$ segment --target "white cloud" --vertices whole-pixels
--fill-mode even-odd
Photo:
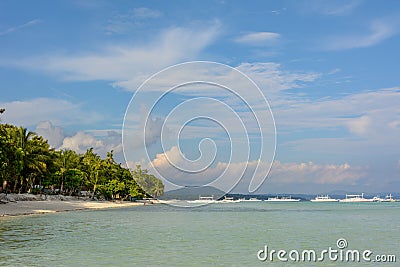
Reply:
[[[121,134],[115,131],[109,130],[106,135],[101,137],[82,131],[77,132],[75,135],[64,138],[62,144],[58,149],[68,149],[73,150],[78,153],[85,153],[87,149],[92,148],[94,149],[94,151],[104,157],[106,154],[106,152],[113,150],[115,154],[115,158],[121,157],[120,152],[122,152]]]
[[[73,136],[64,138],[61,148],[59,149],[69,149],[74,151],[78,153],[84,153],[89,148],[94,148],[95,151],[100,149],[104,147],[104,145],[102,141],[96,139],[93,135],[87,134],[82,131],[79,131],[78,133]]]
[[[276,10],[271,10],[270,12],[275,15],[280,15],[284,13],[285,11],[286,13],[287,8],[283,7],[285,8],[283,8]]]
[[[131,10],[132,15],[136,18],[142,18],[140,19],[151,18],[156,18],[161,16],[161,12],[157,10],[150,9],[145,7],[141,7],[139,8],[135,8]]]
[[[309,1],[307,7],[309,9],[311,5],[311,10],[326,15],[339,16],[345,15],[349,15],[361,4],[361,0],[347,0],[325,1],[320,1],[316,0],[318,1]]]
[[[240,178],[240,187],[242,190],[247,189],[256,167],[258,167],[267,171],[259,174],[267,174],[271,163],[254,161],[246,162],[219,162],[200,173],[190,173],[177,169],[170,163],[179,164],[184,160],[178,148],[173,147],[164,153],[159,153],[148,167],[152,171],[159,174],[164,178],[171,182],[182,185],[204,185],[210,182],[214,186],[225,191],[229,190]],[[353,185],[365,176],[366,172],[363,168],[346,163],[342,164],[317,164],[312,162],[302,163],[283,163],[279,161],[275,161],[268,177],[263,186],[267,186],[277,184],[284,184],[295,187],[298,184],[342,185]],[[230,178],[223,181],[215,180],[223,174]],[[256,177],[256,181],[262,182],[265,177]],[[244,168],[245,170],[242,177],[240,176]]]
[[[252,32],[254,33],[249,33],[241,36],[235,39],[236,42],[249,45],[256,45],[254,46],[262,45],[273,44],[281,38],[281,35],[277,33],[273,32]]]
[[[41,20],[39,19],[33,19],[35,20],[31,20],[23,24],[11,27],[7,29],[0,32],[0,36],[4,36],[5,35],[10,34],[17,31],[27,27],[30,27],[37,24],[41,22]]]
[[[351,132],[356,134],[359,135],[363,135],[367,133],[368,133],[370,127],[372,122],[371,118],[367,116],[363,116],[356,118],[352,119],[348,119],[345,123]]]
[[[261,63],[251,64],[245,63],[237,67],[255,81],[263,91],[271,106],[274,115],[278,133],[278,141],[280,136],[295,136],[294,133],[302,133],[295,140],[287,141],[278,145],[278,153],[281,145],[290,150],[323,153],[323,155],[334,154],[339,154],[351,161],[351,155],[357,155],[361,156],[372,151],[376,154],[387,155],[387,150],[396,153],[396,147],[400,147],[400,129],[399,125],[400,115],[398,108],[400,101],[400,87],[378,89],[373,91],[360,91],[334,97],[324,97],[318,98],[302,89],[300,93],[284,92],[288,89],[305,87],[308,83],[314,81],[322,75],[315,73],[296,73],[283,71],[280,65],[275,63]],[[315,133],[321,133],[320,137],[315,137]],[[324,137],[328,133],[329,138]]]
[[[328,72],[328,75],[332,75],[338,73],[342,71],[340,68],[334,68],[336,69],[332,69],[332,70]]]
[[[352,155],[363,155],[372,149],[379,154],[388,149],[392,152],[399,143],[400,129],[397,125],[400,120],[400,115],[397,108],[400,101],[400,87],[388,88],[371,91],[360,91],[356,93],[316,99],[312,92],[306,92],[306,85],[320,78],[322,74],[310,72],[295,72],[285,71],[280,64],[268,62],[264,63],[243,63],[237,68],[254,80],[268,99],[273,111],[278,132],[278,140],[280,135],[288,134],[296,139],[279,144],[289,150],[323,153],[317,155],[327,155],[338,154],[343,155],[346,161],[352,161]],[[212,138],[217,138],[219,133],[208,128],[193,125],[186,128],[185,137],[189,138],[207,135]],[[239,107],[236,102],[225,96],[224,102],[235,110],[246,123],[251,121],[252,117],[249,111]],[[256,101],[257,95],[246,89],[246,93],[240,92],[251,105],[255,110],[266,109],[266,105]],[[195,87],[187,92],[181,91],[179,93],[197,96],[202,94],[211,97],[219,97],[216,89],[208,91],[199,87]],[[190,115],[203,114],[203,110],[219,113],[219,109],[211,104],[190,107]],[[238,79],[228,80],[233,77],[230,72],[215,78],[222,84],[226,84],[243,87]],[[212,80],[214,72],[209,72],[213,74],[201,76],[199,79]],[[245,128],[253,135],[257,129],[251,125]],[[189,81],[194,75],[189,71],[185,76]],[[172,132],[182,125],[178,124],[170,126]],[[172,82],[179,81],[180,77],[168,77]],[[232,116],[223,120],[231,126]],[[319,132],[323,137],[328,133],[329,138],[322,138],[318,137]],[[176,122],[187,113],[186,112],[176,118]],[[311,158],[305,160],[315,160],[315,155]],[[300,89],[295,91],[288,90],[293,88]],[[299,131],[301,135],[292,135]],[[161,88],[157,85],[153,88]]]
[[[178,147],[174,146],[168,151],[167,151],[164,153],[157,154],[155,159],[152,161],[152,165],[156,167],[157,168],[162,168],[162,169],[166,168],[170,166],[170,162],[177,162],[182,161],[184,160],[181,153],[180,152]]]
[[[341,164],[316,164],[312,162],[304,163],[282,163],[279,161],[275,161],[272,168],[270,182],[273,183],[283,183],[287,184],[304,183],[329,184],[353,184],[365,175],[365,171],[360,167],[354,167],[347,163]]]
[[[400,143],[400,127],[393,127],[400,118],[398,111],[398,105],[400,98],[399,88],[390,88],[369,92],[360,92],[334,99],[327,98],[316,100],[310,100],[305,97],[295,100],[285,99],[286,105],[272,106],[277,124],[278,134],[291,134],[295,132],[302,132],[304,136],[281,144],[282,148],[298,151],[307,151],[307,153],[321,153],[321,155],[339,155],[343,158],[350,160],[356,157],[364,157],[371,154],[387,156],[391,153],[397,154]],[[324,133],[316,137],[306,133],[311,131]]]
[[[381,20],[375,20],[369,27],[369,32],[362,34],[356,33],[352,33],[348,35],[344,35],[336,36],[329,38],[324,44],[325,48],[329,50],[340,50],[357,48],[368,47],[379,44],[380,43],[396,34],[397,34],[396,26],[394,22]]]
[[[258,62],[254,63],[242,63],[236,68],[253,79],[258,86],[262,89],[267,98],[270,98],[270,94],[278,92],[284,90],[298,88],[304,86],[304,83],[313,82],[321,76],[319,73],[311,72],[291,72],[283,70],[281,64],[270,62]]]
[[[158,177],[167,182],[166,185],[170,183],[183,186],[190,186],[197,185],[195,186],[211,185],[223,191],[227,191],[233,187],[243,171],[245,166],[242,164],[232,164],[228,166],[226,163],[217,163],[215,167],[203,168],[204,166],[200,163],[187,161],[177,146],[173,146],[170,150],[157,154],[155,158],[152,162],[148,164],[147,168]],[[193,170],[204,170],[199,172],[193,172]],[[166,190],[176,189],[173,187]],[[218,181],[218,179],[222,179],[225,181]],[[229,172],[224,174],[224,171]],[[228,169],[229,166],[232,169]]]
[[[180,27],[170,28],[162,32],[149,43],[141,46],[115,45],[110,46],[97,52],[89,52],[78,55],[45,55],[27,59],[19,59],[3,60],[0,64],[4,65],[30,69],[37,71],[41,71],[55,74],[64,79],[71,80],[107,80],[115,82],[119,82],[132,79],[132,77],[143,76],[147,77],[159,70],[184,60],[190,60],[196,58],[201,51],[215,39],[219,30],[219,23],[215,22],[211,26],[204,28],[186,28]]]
[[[50,121],[44,121],[39,123],[36,127],[35,132],[39,135],[43,136],[43,138],[47,139],[51,147],[55,148],[59,148],[62,144],[65,137],[65,132],[63,128],[58,126],[54,126]]]
[[[6,109],[5,113],[2,116],[2,122],[18,125],[22,125],[25,127],[35,126],[45,119],[59,125],[61,124],[68,125],[76,122],[77,118],[82,123],[92,123],[101,119],[99,114],[88,112],[82,112],[80,104],[75,104],[65,100],[49,98],[37,98],[29,100],[6,102],[0,103],[1,107]]]
[[[390,126],[392,122],[400,120],[397,108],[400,98],[400,88],[387,88],[374,91],[360,92],[336,98],[309,99],[307,95],[300,97],[292,96],[284,96],[277,100],[283,101],[279,106],[271,100],[271,104],[275,112],[277,124],[288,129],[298,128],[312,128],[316,129],[342,127],[346,127],[354,133],[366,133],[370,134],[375,133],[382,133],[382,128],[377,127],[376,123],[388,130],[386,134],[392,129]]]
[[[145,7],[136,8],[132,9],[125,13],[118,13],[113,15],[108,21],[108,23],[105,28],[107,34],[120,34],[129,32],[133,28],[141,26],[145,20],[159,18],[162,14],[160,11],[151,9]]]
[[[394,129],[399,128],[400,128],[400,120],[395,120],[389,123],[389,125],[390,127]]]
[[[163,128],[164,119],[160,117],[154,117],[150,116],[149,112],[149,108],[142,104],[138,114],[128,113],[124,120],[124,141],[125,149],[129,151],[136,151],[136,149],[144,146],[144,142],[146,141],[146,146],[150,146],[158,142],[161,137],[161,133],[162,129],[167,133],[168,131],[167,127]]]

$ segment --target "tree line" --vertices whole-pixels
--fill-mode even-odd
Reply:
[[[139,165],[133,171],[123,167],[114,160],[112,151],[108,152],[106,158],[103,159],[90,148],[83,155],[71,150],[56,150],[50,147],[47,140],[23,127],[0,123],[0,192],[13,193],[20,193],[81,195],[83,191],[93,198],[120,199],[136,198],[141,199],[149,195],[157,197],[163,194],[164,186],[162,182]],[[4,112],[4,109],[0,109],[0,114]]]

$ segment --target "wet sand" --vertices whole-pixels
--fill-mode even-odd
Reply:
[[[81,201],[77,200],[69,201],[52,200],[50,201],[25,201],[9,202],[5,204],[0,204],[0,217],[9,216],[16,216],[38,214],[52,213],[59,212],[79,210],[92,209],[96,209],[119,208],[137,206],[144,205],[144,203],[134,202],[120,202],[98,201]]]

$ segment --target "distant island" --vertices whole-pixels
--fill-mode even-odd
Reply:
[[[226,195],[226,193],[214,187],[208,186],[199,186],[197,187],[187,187],[179,189],[168,191],[163,194],[160,198],[160,199],[165,200],[169,200],[173,199],[180,200],[195,200],[199,198],[199,196],[213,196],[213,198],[218,199]]]

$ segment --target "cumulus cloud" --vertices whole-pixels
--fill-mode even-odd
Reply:
[[[6,111],[2,116],[2,122],[11,123],[17,125],[23,125],[26,127],[35,126],[45,119],[54,123],[66,125],[73,123],[75,123],[77,118],[83,123],[89,122],[92,123],[97,121],[102,117],[95,113],[82,111],[80,104],[72,103],[66,100],[50,98],[35,98],[30,100],[6,102],[0,103],[0,106],[6,109]]]
[[[281,35],[277,33],[273,32],[255,32],[251,33],[245,34],[235,39],[236,42],[238,43],[257,46],[262,45],[273,44],[277,42],[281,37]]]
[[[63,140],[62,144],[58,149],[66,149],[73,150],[78,153],[85,153],[88,148],[93,148],[95,152],[100,154],[101,156],[105,156],[108,151],[114,150],[115,156],[118,160],[122,161],[120,153],[122,150],[121,138],[121,134],[115,131],[108,130],[105,135],[96,135],[82,131],[77,132],[75,135],[66,137]]]
[[[160,153],[156,155],[155,159],[147,166],[152,173],[156,173],[159,177],[164,179],[165,181],[170,182],[176,185],[185,186],[201,186],[206,185],[212,182],[221,175],[224,170],[223,164],[215,168],[209,168],[203,171],[197,172],[191,172],[187,170],[197,170],[202,168],[197,162],[193,162],[187,161],[181,153],[178,147],[174,146],[171,149],[163,153]],[[225,191],[224,185],[216,186],[216,187],[224,191]]]
[[[165,168],[169,166],[170,165],[170,161],[175,162],[182,161],[183,159],[181,154],[179,151],[178,147],[174,146],[168,151],[167,151],[164,153],[157,154],[155,159],[152,161],[152,165],[159,168]]]
[[[218,162],[200,173],[189,173],[176,168],[173,164],[178,165],[185,161],[177,146],[172,148],[164,153],[157,154],[156,158],[148,165],[148,168],[170,182],[181,185],[203,185],[210,184],[224,191],[229,191],[239,180],[242,190],[247,188],[252,179],[257,167],[266,170],[258,173],[263,175],[254,179],[258,182],[263,182],[271,164],[267,162],[249,161],[251,162]],[[279,161],[275,161],[269,174],[268,179],[264,182],[266,186],[273,184],[286,184],[293,187],[297,184],[345,185],[353,185],[365,176],[366,172],[363,168],[346,163],[340,164],[317,164],[312,162],[300,163],[292,163],[294,162],[283,163]],[[230,179],[217,180],[223,175]]]
[[[124,124],[125,138],[124,142],[126,150],[134,150],[138,148],[143,147],[144,143],[148,148],[160,140],[161,136],[161,132],[163,128],[164,119],[160,117],[155,117],[149,114],[149,109],[146,105],[142,104],[140,107],[139,114],[133,114],[131,111],[125,118]],[[165,126],[164,130],[167,135],[168,130]]]
[[[316,164],[312,162],[304,163],[283,163],[279,161],[275,161],[272,168],[271,175],[271,183],[306,183],[329,184],[353,184],[365,175],[365,171],[361,168],[352,166],[348,163],[340,164]]]
[[[50,121],[44,121],[39,123],[36,127],[35,132],[39,135],[43,136],[43,138],[47,139],[50,146],[54,148],[59,148],[62,144],[65,137],[65,132],[63,128],[58,126],[54,126]]]
[[[74,151],[78,153],[84,153],[89,148],[94,148],[94,150],[98,150],[104,147],[104,145],[102,141],[98,140],[92,135],[84,133],[83,131],[79,131],[78,133],[73,136],[64,138],[61,148],[59,149],[69,149]]]

